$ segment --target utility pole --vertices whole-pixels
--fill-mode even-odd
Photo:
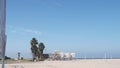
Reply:
[[[6,21],[6,0],[0,0],[0,58],[2,58],[2,68],[4,68],[4,63],[5,57],[5,53],[6,39],[5,29]]]

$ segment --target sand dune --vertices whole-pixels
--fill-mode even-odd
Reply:
[[[96,59],[92,60],[79,60],[65,61],[49,61],[37,62],[23,63],[9,64],[5,64],[5,68],[120,68],[120,59],[100,59],[94,60]]]

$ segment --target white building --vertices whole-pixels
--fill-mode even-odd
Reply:
[[[49,54],[49,59],[56,60],[71,60],[75,58],[75,53],[68,53],[56,51],[54,52]]]

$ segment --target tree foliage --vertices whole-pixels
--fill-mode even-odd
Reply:
[[[39,44],[39,52],[40,50],[43,54],[43,51],[45,47],[45,46],[42,42],[40,43]]]
[[[31,45],[32,46],[36,46],[38,44],[38,40],[37,42],[36,38],[32,38],[31,43],[30,41]]]
[[[43,57],[43,51],[45,47],[44,43],[40,42],[42,43],[39,43],[39,47],[40,59]]]
[[[30,40],[31,47],[31,51],[33,56],[33,60],[41,60],[43,55],[43,51],[45,47],[44,43],[42,43],[42,42],[38,44],[38,40],[37,42],[36,38],[32,38],[31,42]]]
[[[37,38],[32,38],[31,43],[30,41],[31,45],[31,51],[34,59],[36,57],[38,48],[37,48],[36,44],[37,46],[38,42],[36,39]]]

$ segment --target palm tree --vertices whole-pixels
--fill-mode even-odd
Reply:
[[[38,44],[38,40],[37,42],[36,38],[32,38],[31,43],[30,41],[31,45],[32,46],[36,46]]]
[[[38,47],[36,45],[38,44],[38,40],[37,42],[36,38],[32,38],[31,42],[30,40],[31,46],[31,51],[33,56],[33,60],[36,58],[34,57],[38,57],[37,56],[38,52],[37,54],[38,50]]]
[[[20,60],[20,52],[18,52],[18,60]]]
[[[42,43],[39,43],[39,47],[40,59],[41,59],[43,55],[43,51],[45,47],[44,43],[40,42]]]

